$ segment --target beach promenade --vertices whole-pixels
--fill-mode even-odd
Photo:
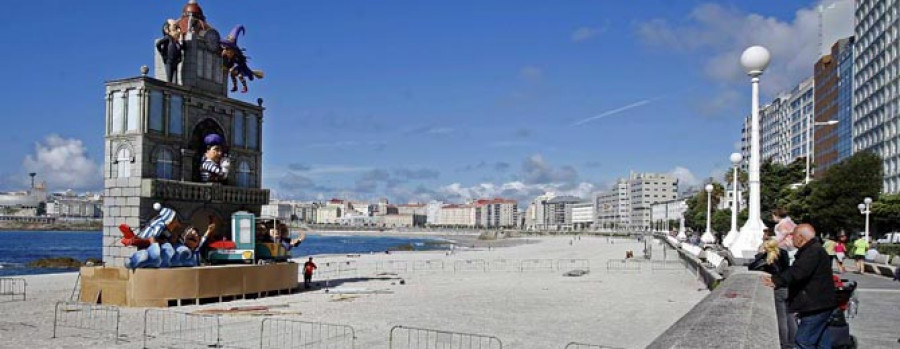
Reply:
[[[622,270],[613,262],[613,270],[607,271],[607,261],[623,258],[627,249],[639,256],[644,244],[631,240],[612,240],[605,237],[582,237],[576,240],[570,236],[529,238],[526,243],[501,248],[459,247],[451,254],[439,251],[368,254],[353,256],[328,256],[314,259],[320,268],[315,280],[320,285],[312,290],[288,295],[167,309],[162,311],[196,312],[222,310],[235,307],[268,306],[255,312],[233,312],[222,315],[224,347],[258,347],[260,322],[268,315],[277,318],[346,325],[354,329],[356,348],[388,348],[391,328],[397,325],[494,336],[501,340],[504,348],[563,348],[569,341],[623,348],[644,348],[709,293],[693,275],[682,269],[652,271],[650,261],[635,263],[637,269]],[[33,347],[76,348],[85,347],[142,348],[144,308],[120,308],[118,344],[110,334],[88,334],[84,330],[60,331],[65,337],[51,339],[55,302],[68,299],[76,274],[28,276],[28,300],[0,302],[0,313],[6,314],[0,321],[0,347]],[[590,273],[579,277],[562,276],[566,271],[589,268]],[[654,259],[663,258],[661,245],[654,245]],[[670,260],[677,260],[675,253],[668,253]],[[326,289],[322,279],[331,278]]]

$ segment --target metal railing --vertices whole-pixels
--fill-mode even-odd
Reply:
[[[455,332],[399,326],[395,326],[390,330],[389,345],[389,349],[435,349],[439,348],[468,349],[502,349],[503,347],[501,340],[493,336],[469,333]]]
[[[587,259],[558,259],[557,262],[557,270],[562,272],[566,272],[575,270],[579,270],[590,271],[590,261]]]
[[[637,273],[641,273],[641,263],[633,259],[611,259],[607,261],[607,272]]]
[[[82,336],[86,334],[97,335],[112,335],[117,344],[119,339],[119,328],[120,312],[118,307],[82,303],[66,301],[59,301],[55,306],[52,338],[56,338],[66,336]]]
[[[200,201],[250,205],[269,204],[269,190],[265,189],[230,186],[211,183],[203,183],[158,179],[143,179],[141,183],[141,192],[143,197],[163,197],[171,200]]]
[[[332,324],[300,321],[276,318],[267,318],[262,320],[259,349],[288,349],[292,348],[315,349],[355,349],[355,331],[351,326]]]
[[[651,267],[651,272],[655,273],[660,272],[686,272],[687,268],[681,260],[652,260],[650,265]]]
[[[480,271],[482,272],[487,270],[487,263],[482,259],[471,259],[467,260],[456,260],[454,263],[454,272],[467,271]]]
[[[489,268],[490,271],[513,272],[518,272],[520,268],[520,260],[500,259],[490,261]]]
[[[575,342],[571,342],[566,345],[564,349],[620,349],[616,347],[605,346],[592,344],[579,343]]]
[[[144,313],[143,348],[155,348],[159,347],[172,348],[196,346],[203,347],[218,347],[220,343],[220,317],[216,315],[194,314],[168,310],[148,309]]]
[[[443,260],[437,259],[430,259],[428,260],[418,260],[414,261],[413,266],[414,271],[444,271],[444,264]]]
[[[389,260],[387,261],[382,261],[376,262],[376,273],[404,273],[409,270],[409,266],[407,261],[399,260]]]
[[[25,278],[9,278],[5,277],[0,279],[0,297],[3,297],[2,300],[18,301],[17,300],[25,301],[27,297],[27,283]]]
[[[535,271],[541,271],[550,272],[554,271],[554,260],[550,259],[526,259],[521,261],[520,267],[520,271],[524,272]]]

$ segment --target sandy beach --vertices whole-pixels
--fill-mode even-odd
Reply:
[[[222,318],[225,347],[247,348],[258,347],[260,322],[268,316],[285,319],[346,325],[352,327],[356,337],[356,348],[388,348],[390,329],[397,325],[490,335],[501,339],[504,348],[561,348],[572,341],[623,348],[643,348],[709,293],[692,275],[683,270],[651,271],[649,262],[641,263],[640,272],[607,272],[607,260],[623,258],[627,249],[639,255],[644,243],[595,237],[534,237],[517,239],[507,247],[456,248],[452,254],[442,251],[317,257],[319,269],[314,279],[318,287],[294,294],[250,300],[163,309],[167,311],[192,312],[250,306],[269,306],[268,310],[224,314]],[[69,297],[77,274],[68,273],[24,277],[28,283],[28,301],[1,301],[0,306],[0,347],[80,348],[87,346],[102,348],[141,348],[144,308],[120,308],[119,343],[111,335],[64,329],[62,338],[52,339],[54,304]],[[589,262],[590,273],[579,277],[562,276],[569,269],[586,267]],[[654,245],[654,259],[663,259],[661,245]],[[323,278],[332,278],[326,289]],[[337,265],[347,266],[339,272]]]

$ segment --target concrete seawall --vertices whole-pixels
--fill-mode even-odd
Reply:
[[[734,272],[712,292],[647,347],[653,349],[674,348],[779,348],[779,341],[774,302],[773,290],[760,282],[762,272]]]

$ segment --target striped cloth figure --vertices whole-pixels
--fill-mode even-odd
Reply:
[[[154,204],[154,209],[160,211],[160,214],[151,221],[138,235],[138,237],[144,239],[157,238],[164,232],[172,228],[177,224],[175,211],[167,207],[163,207],[158,203]]]

